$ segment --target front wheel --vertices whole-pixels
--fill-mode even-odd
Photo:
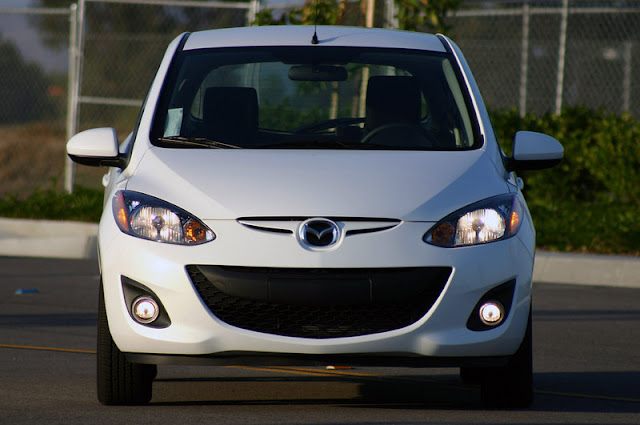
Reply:
[[[481,394],[483,405],[487,407],[520,408],[528,407],[533,399],[533,388],[532,347],[532,315],[530,310],[527,328],[522,342],[515,354],[511,357],[506,366],[482,369],[482,373],[478,375],[481,387]]]
[[[157,365],[151,365],[130,363],[116,345],[113,340],[109,329],[105,306],[103,288],[100,284],[98,312],[97,339],[97,392],[100,403],[107,405],[137,405],[149,403],[152,396],[152,384],[157,372]]]

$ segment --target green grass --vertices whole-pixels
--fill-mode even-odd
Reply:
[[[75,187],[73,194],[62,193],[53,189],[43,190],[37,190],[24,199],[10,193],[0,200],[0,217],[35,219],[57,220],[91,222],[98,223],[102,211],[103,195],[103,190]]]

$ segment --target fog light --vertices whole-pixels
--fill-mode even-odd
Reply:
[[[485,303],[480,307],[479,312],[480,318],[482,322],[486,325],[491,326],[495,326],[501,323],[504,317],[504,308],[500,302],[496,301],[490,301]]]
[[[150,297],[146,296],[140,296],[133,301],[132,308],[132,312],[135,319],[139,322],[143,324],[147,324],[152,322],[157,319],[159,313],[159,309],[158,305],[156,301]]]

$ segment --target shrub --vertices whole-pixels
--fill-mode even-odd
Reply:
[[[98,222],[102,211],[103,191],[98,189],[89,189],[77,187],[72,194],[61,193],[53,189],[43,190],[37,190],[24,199],[19,198],[15,195],[9,195],[0,200],[0,216],[16,218],[83,221],[90,222]]]
[[[640,221],[637,217],[640,201],[640,124],[629,115],[616,116],[601,110],[592,111],[582,107],[566,108],[560,116],[549,114],[538,117],[529,114],[521,119],[516,111],[498,111],[491,114],[498,138],[503,142],[512,139],[517,130],[527,130],[543,132],[558,139],[564,146],[565,158],[559,166],[550,170],[527,172],[521,175],[526,183],[524,191],[536,225],[538,245],[551,250],[638,254],[640,249]]]

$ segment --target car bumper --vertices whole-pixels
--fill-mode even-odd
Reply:
[[[199,246],[177,246],[143,240],[123,234],[106,214],[100,226],[100,261],[108,320],[113,339],[122,352],[144,355],[170,355],[236,357],[244,353],[257,353],[261,356],[329,357],[333,356],[431,358],[475,358],[509,356],[517,350],[526,329],[531,301],[531,280],[533,265],[533,247],[525,245],[521,240],[533,240],[530,234],[484,245],[452,249],[440,248],[423,243],[422,236],[433,223],[404,222],[393,229],[346,239],[335,249],[317,252],[302,249],[293,235],[261,232],[246,228],[235,221],[205,221],[218,235],[214,241]],[[187,266],[192,264],[266,268],[379,269],[441,267],[450,268],[450,275],[428,312],[411,324],[397,329],[363,335],[332,338],[307,338],[258,332],[230,325],[214,315],[198,293],[187,271]],[[170,327],[154,328],[140,324],[132,319],[123,294],[122,276],[149,288],[159,299],[171,320]],[[515,281],[511,309],[505,321],[494,329],[479,331],[469,330],[467,322],[478,301],[491,289],[510,281]]]

